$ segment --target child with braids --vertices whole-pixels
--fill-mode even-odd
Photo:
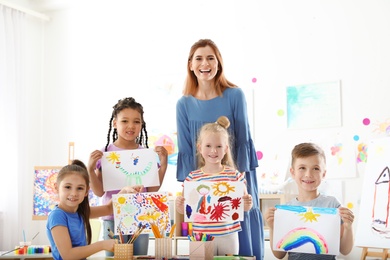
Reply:
[[[110,240],[99,241],[91,244],[92,233],[89,219],[111,214],[113,213],[113,208],[111,200],[106,205],[90,207],[88,195],[89,187],[89,177],[86,167],[82,161],[74,160],[71,165],[64,166],[58,174],[55,185],[59,198],[59,203],[49,214],[46,228],[46,232],[51,245],[53,258],[57,260],[64,259],[83,259],[100,251],[105,250],[113,251],[116,241],[112,239]],[[119,193],[136,193],[142,190],[143,186],[130,186],[122,189]]]
[[[237,181],[246,183],[245,174],[236,170],[232,157],[230,147],[229,134],[227,130],[230,124],[229,118],[222,116],[214,123],[207,123],[201,127],[197,141],[198,170],[190,172],[184,181]],[[241,231],[241,226],[239,221],[234,221],[230,222],[193,222],[193,232],[198,233],[205,233],[214,236],[214,255],[237,255],[239,251],[239,243],[238,232]],[[244,211],[249,211],[252,207],[252,198],[245,188],[243,197],[244,205]],[[178,196],[176,200],[177,213],[184,214],[184,197]]]
[[[102,177],[101,160],[103,152],[112,151],[130,150],[148,148],[148,138],[143,108],[141,104],[135,101],[131,96],[120,100],[113,107],[112,115],[110,119],[106,146],[101,150],[96,150],[91,153],[88,165],[88,170],[90,177],[92,191],[98,196],[103,197],[103,202],[110,200],[113,194],[119,193],[116,191],[104,191]],[[159,176],[160,186],[144,188],[143,192],[154,192],[158,191],[163,181],[167,169],[168,157],[168,152],[163,146],[156,146],[155,151],[159,157],[160,162],[158,172]],[[149,238],[149,234],[141,234],[134,243],[134,255],[147,255],[148,251]],[[108,239],[107,229],[114,230],[114,215],[103,217],[104,239]],[[113,256],[112,252],[105,251],[107,256]],[[110,136],[112,130],[112,143],[110,143]],[[125,239],[129,239],[129,236],[125,236]]]

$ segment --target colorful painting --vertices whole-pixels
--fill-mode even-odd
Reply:
[[[167,150],[168,154],[168,164],[176,166],[177,164],[177,149],[178,151],[177,144],[177,138],[175,133],[171,136],[164,134],[163,135],[159,137],[153,136],[149,136],[149,139],[151,143],[153,143],[154,147],[158,146],[162,146]],[[154,139],[157,140],[153,142]]]
[[[140,224],[145,226],[143,233],[151,233],[151,223],[155,223],[160,229],[160,233],[166,233],[170,231],[171,227],[169,208],[169,203],[168,194],[164,192],[160,193],[148,192],[150,193],[124,194],[117,194],[112,196],[114,216],[115,234],[118,234],[119,229],[123,235],[134,234]]]
[[[185,222],[213,222],[236,221],[243,221],[244,203],[242,199],[244,193],[244,182],[220,181],[213,182],[211,181],[185,181],[184,184],[185,212]]]
[[[341,126],[341,105],[340,84],[339,80],[334,82],[330,82],[292,86],[287,87],[287,122],[288,128],[299,129],[330,127],[334,127]]]
[[[282,191],[287,184],[291,179],[286,180],[286,176],[289,169],[289,153],[287,149],[279,148],[282,150],[276,151],[277,147],[268,147],[263,157],[259,162],[259,166],[257,169],[257,173],[259,173],[258,182],[258,189],[259,193],[263,194],[276,193]]]
[[[357,173],[356,158],[355,150],[355,145],[351,142],[345,141],[341,142],[342,141],[330,142],[325,146],[325,154],[326,158],[327,168],[326,179],[336,178],[337,179],[349,177],[356,177]],[[343,140],[347,140],[346,138]]]
[[[118,190],[122,189],[124,186],[137,185],[144,185],[144,187],[158,186],[160,185],[158,173],[158,155],[151,149],[137,149],[135,150],[113,151],[103,153],[104,154],[101,161],[102,167],[103,185],[105,191]]]
[[[368,155],[367,160],[360,206],[360,211],[355,244],[357,246],[368,247],[385,248],[390,249],[390,163],[390,138],[386,137],[370,141],[368,144],[369,157]]]
[[[282,251],[306,253],[316,254],[339,255],[340,237],[340,225],[341,221],[337,208],[329,208],[309,207],[285,205],[276,205],[277,210],[275,211],[274,228],[273,247],[275,250]]]
[[[54,184],[56,181],[58,173],[62,167],[60,166],[34,166],[34,184],[33,207],[33,219],[46,219],[49,213],[59,202],[56,190]],[[90,206],[99,205],[99,198],[93,194],[91,190],[89,192],[89,196]]]

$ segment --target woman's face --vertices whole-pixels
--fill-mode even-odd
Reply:
[[[201,47],[196,50],[190,62],[189,67],[190,65],[190,70],[193,71],[199,81],[208,81],[213,80],[216,75],[218,71],[218,61],[214,51],[213,50],[210,46],[205,46],[207,47]]]

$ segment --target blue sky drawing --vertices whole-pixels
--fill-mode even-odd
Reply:
[[[295,86],[287,86],[287,122],[288,128],[294,128],[298,129],[313,128],[330,127],[341,126],[341,108],[340,85],[339,80],[334,82],[330,82]]]

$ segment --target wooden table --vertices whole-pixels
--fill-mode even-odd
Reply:
[[[37,254],[31,254],[17,255],[12,252],[1,256],[0,255],[0,259],[25,260],[31,259],[38,260],[52,260],[52,254],[43,254],[45,253]],[[255,260],[256,258],[257,257],[247,256],[214,256],[214,260]],[[113,257],[97,256],[92,256],[87,258],[87,259],[96,260],[110,260],[114,259]],[[134,256],[133,260],[134,260],[151,259],[149,260],[155,259],[154,256]],[[189,260],[189,256],[175,256],[171,259],[173,260],[177,259],[178,260]]]

